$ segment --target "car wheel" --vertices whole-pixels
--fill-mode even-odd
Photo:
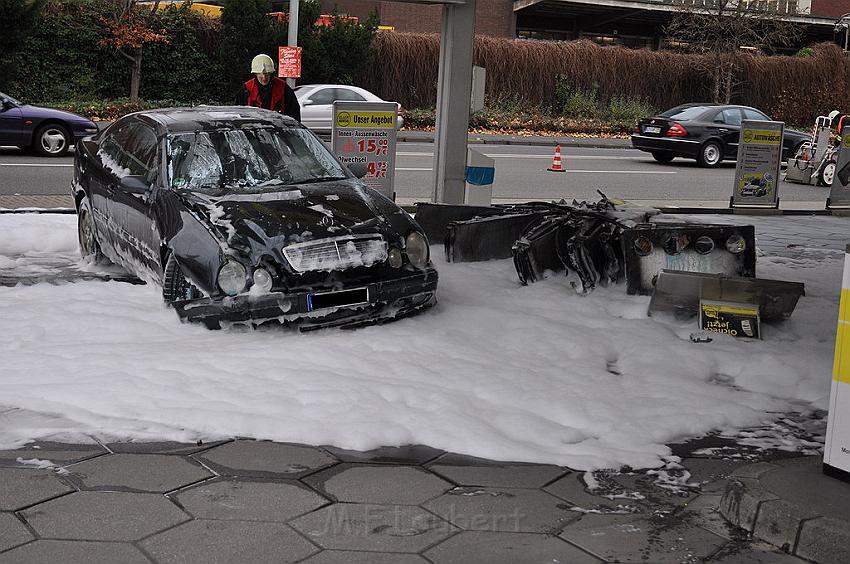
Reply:
[[[67,129],[63,126],[58,124],[48,124],[38,129],[35,134],[33,143],[33,147],[37,153],[43,156],[62,156],[66,154],[70,145],[70,136]]]
[[[824,186],[828,187],[832,186],[836,168],[836,161],[829,161],[822,167],[818,174],[818,183],[820,186]]]
[[[102,253],[95,228],[91,207],[87,197],[83,197],[79,204],[78,211],[78,238],[81,256],[84,259],[95,264],[105,262],[105,258]]]
[[[675,157],[671,155],[664,153],[656,152],[652,152],[651,155],[656,161],[660,163],[667,164],[671,162]]]
[[[202,296],[201,292],[190,282],[186,278],[173,254],[169,253],[163,273],[163,298],[167,304],[171,304],[177,301],[182,301],[194,299]]]
[[[722,160],[722,149],[720,145],[717,141],[707,141],[701,148],[697,159],[698,165],[705,167],[716,167]]]

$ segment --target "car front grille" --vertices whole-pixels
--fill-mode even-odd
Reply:
[[[380,236],[370,235],[348,236],[329,238],[300,243],[291,244],[282,248],[282,253],[293,269],[298,272],[342,270],[362,266],[369,266],[387,260],[387,244]]]

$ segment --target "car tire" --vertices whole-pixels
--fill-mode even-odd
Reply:
[[[697,163],[702,167],[715,167],[719,165],[723,158],[722,148],[719,142],[715,141],[709,141],[701,146],[697,159]]]
[[[163,272],[163,281],[162,288],[164,301],[169,305],[177,301],[183,301],[197,298],[202,296],[201,292],[185,277],[179,264],[172,253],[169,253]]]
[[[837,163],[833,159],[823,165],[818,172],[818,185],[820,186],[831,187],[834,177]]]
[[[78,206],[78,238],[81,256],[86,261],[96,264],[105,263],[106,259],[102,252],[98,239],[91,208],[88,197],[84,196],[81,200]]]
[[[67,153],[70,146],[70,135],[66,127],[52,122],[41,127],[35,133],[32,146],[35,151],[42,156],[57,157],[63,156]]]
[[[664,164],[669,164],[675,158],[674,155],[670,155],[666,153],[656,152],[652,152],[651,154],[654,159],[658,162]]]

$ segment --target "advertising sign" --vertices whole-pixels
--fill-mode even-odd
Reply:
[[[279,46],[278,57],[278,77],[283,78],[300,78],[301,74],[301,57],[302,47]]]
[[[731,201],[731,206],[779,208],[778,186],[784,127],[784,122],[744,120],[741,129],[733,195]]]
[[[842,140],[839,151],[829,198],[827,202],[827,208],[850,208],[850,125],[842,129]]]
[[[366,171],[361,180],[368,186],[380,192],[387,197],[394,200],[394,177],[396,150],[396,128],[398,109],[397,104],[392,102],[358,102],[334,101],[333,108],[332,151],[344,165],[356,165],[348,167],[354,172],[361,167]]]
[[[846,249],[842,286],[840,300],[829,408],[824,453],[824,473],[850,481],[850,244]]]
[[[737,337],[761,338],[759,309],[758,305],[704,300],[700,300],[700,324],[702,330],[712,332],[726,334]]]

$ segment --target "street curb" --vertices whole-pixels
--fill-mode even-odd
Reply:
[[[747,531],[755,537],[779,548],[785,552],[816,563],[823,564],[850,562],[850,527],[847,521],[824,516],[815,509],[801,507],[796,503],[782,498],[761,485],[760,479],[770,473],[782,471],[790,467],[808,464],[820,466],[818,457],[803,457],[768,463],[758,463],[742,467],[733,472],[719,507],[720,514],[731,524]]]

